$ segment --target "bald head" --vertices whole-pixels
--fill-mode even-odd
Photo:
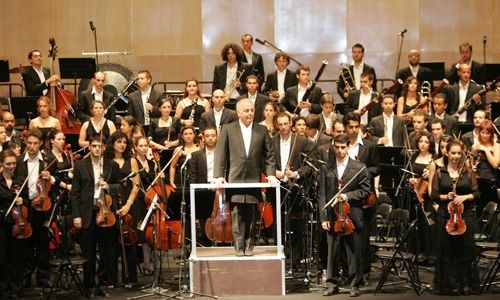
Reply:
[[[418,65],[420,61],[420,53],[418,50],[414,49],[413,49],[409,51],[408,56],[409,61],[410,65],[414,67]]]
[[[221,89],[217,89],[213,92],[212,96],[212,100],[214,108],[216,111],[220,111],[223,106],[224,106],[225,100],[225,93]]]
[[[248,127],[253,121],[255,111],[253,102],[249,99],[248,98],[244,98],[244,99],[239,100],[236,105],[237,114],[240,120],[244,125]]]

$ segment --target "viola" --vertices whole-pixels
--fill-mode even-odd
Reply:
[[[39,178],[36,184],[37,196],[32,200],[31,205],[35,210],[42,211],[49,211],[52,206],[51,198],[49,194],[50,191],[52,186],[49,179],[45,179]]]
[[[27,222],[28,212],[28,208],[24,205],[17,205],[12,208],[11,216],[14,221],[14,224],[12,228],[12,236],[18,239],[25,239],[31,237],[32,233],[32,228],[31,224]],[[18,195],[19,193],[15,191],[15,194]],[[15,188],[12,190],[16,190]]]
[[[463,203],[455,204],[453,200],[448,203],[447,207],[450,217],[446,224],[446,229],[449,235],[461,235],[466,231],[467,227],[464,220],[463,220],[462,216],[464,209]],[[455,197],[456,195],[456,187],[458,180],[458,178],[454,180],[452,187],[452,192]]]
[[[96,222],[97,226],[102,227],[110,227],[114,225],[116,220],[114,213],[111,211],[112,199],[110,195],[101,191],[101,195],[97,201],[97,205],[99,210],[96,215]]]
[[[76,105],[76,99],[73,93],[69,91],[65,90],[60,87],[56,85],[51,85],[50,89],[47,94],[56,108],[56,116],[60,121],[63,133],[68,134],[79,134],[81,127],[81,123],[76,117],[76,113],[73,107],[77,106]],[[57,48],[55,40],[52,36],[49,40],[50,46],[49,55],[52,59],[52,73],[54,73],[54,66],[55,60],[57,56]]]
[[[211,217],[206,220],[205,227],[205,232],[207,236],[211,241],[215,243],[219,242],[226,243],[230,243],[233,241],[232,230],[232,224],[231,217],[228,205],[225,203],[224,198],[221,192],[217,190],[215,195],[214,204],[214,208]]]
[[[420,204],[423,205],[425,201],[425,195],[428,191],[428,185],[429,185],[428,181],[423,178],[424,177],[419,177],[416,182],[413,188],[417,196],[417,198]]]
[[[137,236],[137,232],[133,229],[132,222],[132,218],[130,214],[126,214],[125,216],[121,216],[119,217],[119,221],[121,225],[122,231],[120,241],[121,244],[122,240],[125,245],[133,245],[137,244],[138,237]]]
[[[350,207],[349,202],[345,201],[343,202],[339,202],[334,205],[334,210],[336,218],[334,225],[334,231],[342,233],[345,235],[349,235],[353,233],[354,229],[354,225],[352,221],[349,216],[350,211]],[[339,190],[342,188],[343,182],[339,180]]]

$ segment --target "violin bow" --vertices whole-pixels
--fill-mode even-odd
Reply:
[[[329,205],[334,206],[338,201],[338,197],[345,189],[350,183],[359,176],[359,174],[367,168],[365,164],[347,183],[343,185],[341,189],[326,203],[322,209],[325,210]]]

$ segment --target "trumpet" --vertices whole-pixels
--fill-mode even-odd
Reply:
[[[231,95],[234,91],[236,88],[236,82],[239,82],[245,71],[245,69],[241,70],[243,71],[237,71],[236,74],[235,78],[231,80],[229,84],[226,87],[224,91],[226,100],[227,101],[229,100]]]
[[[339,64],[340,73],[341,77],[345,85],[344,90],[344,98],[347,98],[348,93],[351,91],[356,89],[354,82],[354,76],[353,76],[348,64],[344,63]]]

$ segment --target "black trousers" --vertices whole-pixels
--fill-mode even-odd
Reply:
[[[234,242],[236,251],[243,250],[252,250],[254,245],[252,240],[254,237],[257,213],[257,203],[231,203],[231,209],[232,229]]]
[[[328,247],[327,279],[330,284],[338,285],[341,279],[336,276],[340,264],[341,252],[343,246],[347,253],[347,257],[350,277],[353,277],[350,286],[359,286],[363,280],[363,260],[362,229],[355,229],[353,233],[347,236],[342,234],[335,233],[332,228],[330,232],[327,233]]]
[[[22,287],[24,271],[24,254],[23,250],[26,244],[26,240],[14,238],[11,233],[13,227],[9,224],[0,222],[0,300],[8,297],[9,293],[18,294]]]
[[[50,241],[48,228],[44,226],[45,222],[49,219],[51,210],[46,212],[38,211],[30,207],[29,210],[29,221],[32,226],[33,232],[32,236],[25,241],[26,244],[24,248],[25,266],[25,270],[24,277],[26,282],[31,282],[31,276],[36,269],[36,281],[40,284],[44,284],[44,281],[47,280],[49,272],[49,255],[50,257],[49,241]]]
[[[80,231],[82,256],[88,260],[83,266],[84,272],[84,285],[86,289],[96,288],[96,275],[98,280],[98,285],[116,285],[117,281],[118,265],[117,253],[118,233],[115,226],[109,227],[100,227],[96,225],[95,220],[96,211],[93,212],[93,220],[89,227]],[[99,252],[99,267],[96,274],[96,255],[97,251]]]

